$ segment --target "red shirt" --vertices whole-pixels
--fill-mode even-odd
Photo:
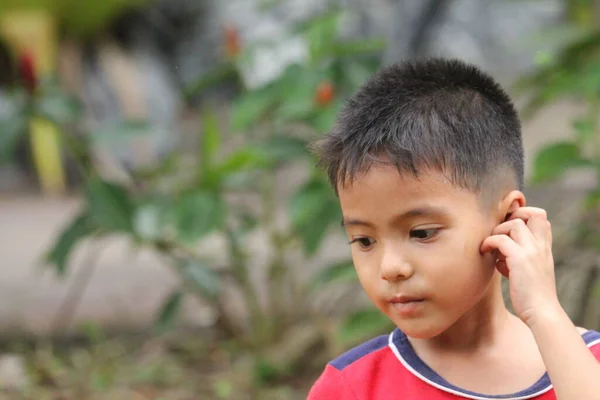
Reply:
[[[547,373],[532,386],[520,392],[506,395],[492,396],[475,393],[457,387],[447,382],[428,366],[416,355],[404,333],[397,329],[389,335],[377,337],[351,350],[329,363],[310,391],[307,400],[423,400],[455,400],[474,399],[478,400],[501,399],[519,399],[552,400],[556,399]],[[600,361],[600,332],[588,331],[581,336],[596,357]]]

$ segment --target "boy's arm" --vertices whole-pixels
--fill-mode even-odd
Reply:
[[[521,207],[511,215],[508,221],[497,226],[489,237],[484,240],[481,250],[484,254],[494,250],[499,251],[503,258],[496,262],[498,269],[508,274],[511,299],[515,311],[528,326],[533,334],[543,359],[558,400],[596,400],[600,398],[600,365],[559,303],[556,292],[552,251],[552,232],[544,210],[531,207]]]
[[[562,308],[558,307],[553,309],[541,310],[527,322],[536,340],[558,400],[588,400],[600,398],[600,364],[582,339],[580,334]]]
[[[306,400],[356,400],[356,398],[346,383],[340,371],[328,364],[321,376],[320,376],[311,389]]]

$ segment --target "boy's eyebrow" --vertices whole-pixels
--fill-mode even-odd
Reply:
[[[398,215],[393,218],[394,221],[400,221],[411,218],[426,216],[447,216],[451,213],[446,209],[441,207],[431,206],[427,206],[425,207],[421,207],[406,211]],[[359,226],[374,227],[370,222],[349,218],[344,217],[341,223],[342,227],[351,226]]]
[[[355,219],[351,219],[343,218],[341,222],[341,226],[343,227],[350,226],[360,226],[373,227],[371,223],[368,222]]]

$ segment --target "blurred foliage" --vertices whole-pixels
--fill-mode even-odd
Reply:
[[[263,142],[260,146],[272,154],[280,154],[283,160],[292,160],[297,156],[309,161],[307,167],[310,172],[308,181],[301,185],[289,201],[288,212],[292,227],[292,234],[301,241],[305,254],[313,255],[317,252],[331,225],[338,226],[341,219],[338,200],[330,187],[324,172],[313,169],[317,161],[314,155],[306,151],[306,144],[331,128],[345,100],[376,71],[380,64],[379,57],[385,43],[378,39],[341,39],[338,33],[342,12],[335,10],[297,25],[295,32],[305,38],[309,51],[308,59],[303,63],[294,63],[286,68],[278,78],[261,87],[243,90],[242,94],[233,101],[231,116],[231,127],[234,132],[242,132],[248,137],[257,137]],[[225,78],[233,71],[240,71],[244,62],[251,58],[252,52],[266,43],[251,44],[245,49],[230,45],[237,42],[229,36],[228,47],[240,50],[227,52],[233,56],[189,88],[188,96],[195,96],[199,88],[203,89],[219,81],[214,77]],[[355,290],[358,283],[351,259],[324,268],[310,281],[309,291],[327,289],[331,284],[345,281],[351,283],[350,290]],[[355,315],[348,316],[348,321],[341,326],[338,337],[348,346],[363,339],[368,335],[382,331],[382,326],[388,329],[392,326],[388,319],[377,311],[370,313],[377,323],[359,325],[351,323],[357,320]],[[290,138],[299,138],[298,146],[289,142]],[[279,285],[276,281],[271,281],[269,285]],[[243,81],[242,77],[238,75],[236,80]],[[280,147],[271,147],[274,142]]]
[[[127,11],[144,5],[150,2],[150,0],[114,0],[92,1],[66,0],[2,0],[0,3],[0,13],[16,10],[40,10],[52,14],[70,34],[78,36],[87,36],[96,33],[105,28],[118,16]]]
[[[47,261],[60,274],[69,273],[69,260],[81,241],[113,235],[126,236],[136,248],[152,249],[180,276],[181,285],[167,297],[156,319],[157,332],[166,333],[176,324],[185,295],[198,296],[214,307],[220,336],[253,355],[255,383],[261,384],[293,375],[306,361],[307,351],[322,342],[330,342],[311,320],[314,312],[307,300],[315,296],[315,291],[328,290],[330,285],[345,282],[354,290],[358,283],[350,260],[335,263],[322,269],[314,278],[304,284],[294,276],[299,266],[289,262],[288,252],[299,251],[308,259],[319,251],[328,232],[334,227],[341,233],[339,204],[324,172],[315,168],[316,159],[306,145],[330,129],[344,101],[379,67],[382,41],[342,38],[339,34],[340,11],[333,11],[299,25],[295,33],[305,39],[309,51],[308,59],[288,65],[279,76],[263,86],[250,88],[243,84],[242,65],[257,47],[273,45],[268,43],[242,45],[235,30],[229,30],[226,37],[227,59],[216,70],[199,79],[186,93],[189,97],[232,77],[241,85],[239,95],[233,99],[228,124],[223,123],[208,103],[200,105],[202,129],[196,151],[169,155],[153,166],[130,171],[129,182],[107,181],[95,166],[92,149],[99,141],[125,140],[129,137],[147,133],[152,128],[142,121],[126,121],[84,134],[75,134],[82,129],[63,129],[62,137],[65,147],[74,159],[83,178],[83,205],[78,215],[64,228],[47,254]],[[20,87],[14,90],[8,114],[1,116],[3,149],[10,149],[25,131],[23,121],[34,114],[60,125],[79,125],[80,106],[46,82],[33,94]],[[361,311],[343,323],[335,341],[350,343],[391,325],[379,312]],[[289,199],[284,201],[288,222],[284,227],[276,219],[282,202],[277,185],[278,173],[291,164],[306,167],[306,179]],[[268,291],[264,297],[251,278],[250,239],[260,233],[266,234]],[[241,322],[223,306],[229,297],[222,293],[226,282],[242,294],[249,319]],[[226,265],[219,265],[197,249],[211,234],[226,241]],[[243,144],[228,153],[223,148],[224,140],[241,137]],[[231,201],[236,198],[253,199],[254,206]],[[228,393],[227,385],[218,385],[217,393]]]
[[[80,104],[72,97],[65,95],[54,79],[44,78],[34,84],[34,88],[26,88],[26,85],[13,87],[8,93],[3,93],[3,101],[0,105],[0,126],[2,130],[0,137],[0,163],[6,163],[11,161],[16,147],[20,139],[27,133],[29,121],[34,117],[39,117],[62,126],[67,125],[79,118],[82,111]]]
[[[317,378],[313,375],[296,374],[296,380],[269,387],[255,387],[249,378],[253,367],[250,363],[237,360],[233,351],[209,342],[202,336],[178,333],[160,338],[134,334],[111,336],[95,324],[87,324],[81,327],[81,339],[75,343],[57,342],[43,342],[33,343],[23,340],[11,344],[11,350],[23,356],[25,363],[27,382],[19,388],[0,388],[0,398],[26,400],[87,399],[159,399],[182,400],[210,399],[237,400],[267,399],[278,400],[300,400],[306,398],[307,384]]]
[[[529,100],[524,110],[525,117],[529,117],[549,104],[562,99],[572,99],[583,105],[585,110],[580,116],[572,121],[573,134],[570,139],[548,144],[538,151],[535,158],[531,180],[533,184],[559,179],[567,172],[576,169],[586,169],[595,174],[597,185],[584,200],[583,217],[580,225],[580,244],[600,245],[600,233],[597,228],[598,222],[597,213],[600,203],[600,136],[598,121],[600,114],[600,22],[599,17],[600,3],[596,0],[572,0],[568,2],[570,18],[580,34],[554,54],[544,58],[536,70],[521,79],[516,86],[519,91],[527,95]]]
[[[587,27],[591,27],[595,24],[594,1],[596,0],[566,0],[567,12],[569,19],[574,23],[578,25],[582,25]]]

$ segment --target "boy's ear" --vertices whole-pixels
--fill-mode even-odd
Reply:
[[[513,190],[506,195],[501,201],[499,205],[499,216],[502,221],[501,222],[507,221],[511,214],[518,210],[520,208],[526,206],[526,200],[525,196],[521,191],[517,190]]]

